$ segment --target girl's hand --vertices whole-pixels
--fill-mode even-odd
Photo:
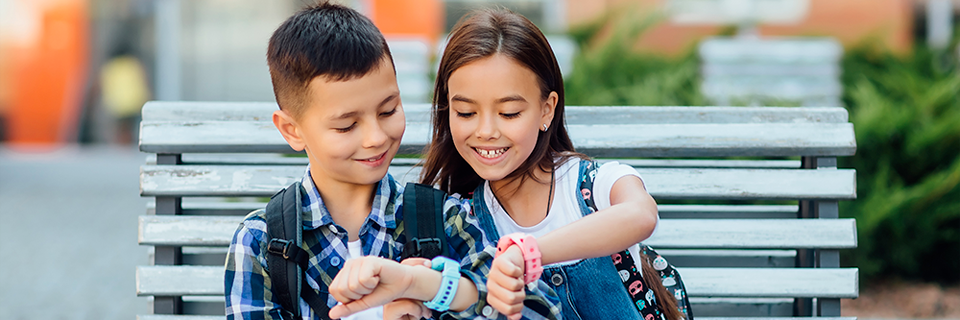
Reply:
[[[422,318],[430,319],[433,315],[432,310],[424,306],[422,302],[410,299],[401,299],[390,302],[384,305],[383,320],[392,320],[396,319],[403,320],[418,320]]]
[[[487,303],[509,319],[514,320],[521,318],[521,312],[526,295],[524,288],[524,262],[521,250],[518,245],[513,245],[493,260],[487,283],[488,294],[487,297]]]
[[[342,303],[332,308],[328,315],[333,319],[341,318],[373,307],[382,305],[402,297],[411,286],[413,281],[413,277],[410,271],[411,266],[403,265],[395,261],[373,256],[348,260],[332,282],[329,288],[331,293],[336,300]]]

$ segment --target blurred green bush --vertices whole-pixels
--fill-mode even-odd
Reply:
[[[886,277],[955,283],[960,281],[960,96],[960,77],[955,54],[933,51],[918,43],[909,55],[896,56],[875,45],[865,44],[846,52],[842,61],[844,93],[843,99],[855,129],[858,146],[857,155],[840,159],[840,167],[857,168],[858,200],[841,202],[841,215],[857,219],[859,247],[842,254],[845,265],[859,267],[863,281]],[[676,58],[637,53],[631,44],[655,19],[611,19],[607,17],[572,31],[571,35],[581,46],[572,74],[565,81],[566,105],[659,105],[696,106],[708,103],[699,91],[699,62],[694,51]]]

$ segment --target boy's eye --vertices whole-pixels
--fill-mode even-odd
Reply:
[[[501,113],[501,117],[502,116],[507,119],[513,119],[519,117],[520,113],[521,112],[516,112],[514,113]]]
[[[350,131],[355,127],[356,123],[357,122],[355,122],[350,125],[350,126],[342,128],[334,128],[337,132],[341,133],[345,133]]]
[[[463,118],[468,118],[474,115],[476,113],[474,112],[456,112],[457,116]]]
[[[391,116],[396,113],[397,109],[398,108],[393,108],[392,110],[385,112],[381,113],[380,116],[386,117]]]

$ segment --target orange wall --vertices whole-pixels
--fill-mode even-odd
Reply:
[[[907,52],[912,44],[913,12],[914,0],[809,0],[809,11],[804,20],[795,25],[761,25],[758,30],[762,36],[834,36],[846,46],[851,46],[871,37],[878,39],[889,48],[897,52]],[[720,33],[724,26],[716,25],[677,25],[665,19],[642,36],[637,45],[639,50],[671,54],[682,53],[696,45],[702,38]],[[580,0],[567,0],[568,21],[572,27],[595,19],[608,10],[631,10],[639,18],[661,11],[667,0],[612,0],[602,1]]]
[[[12,65],[9,71],[12,79],[12,93],[6,116],[8,127],[7,138],[14,144],[53,144],[67,142],[75,138],[86,72],[89,40],[88,33],[87,1],[82,0],[47,1],[40,11],[38,38],[29,46],[10,49]]]

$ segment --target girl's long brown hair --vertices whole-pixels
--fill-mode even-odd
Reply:
[[[439,185],[440,189],[450,194],[458,193],[466,197],[484,181],[463,158],[455,148],[450,132],[449,113],[448,80],[453,72],[463,66],[477,60],[499,54],[509,57],[537,74],[542,99],[546,99],[551,92],[557,92],[558,99],[553,118],[547,130],[540,132],[536,145],[530,156],[508,178],[535,179],[534,170],[552,171],[557,164],[557,160],[569,157],[587,158],[584,154],[577,153],[567,132],[564,121],[564,95],[562,77],[558,63],[548,41],[536,26],[523,16],[505,9],[483,9],[473,11],[462,18],[453,29],[441,59],[436,79],[433,101],[433,138],[427,149],[420,182],[429,185]],[[653,268],[649,257],[641,253],[641,263],[643,275],[652,289],[667,320],[679,320],[683,317],[678,310],[676,300],[661,283],[659,275]]]
[[[466,196],[484,181],[456,150],[451,137],[449,118],[448,80],[453,72],[463,66],[477,60],[499,54],[509,57],[534,72],[538,78],[542,99],[546,99],[551,92],[557,92],[558,98],[553,120],[546,131],[541,131],[536,145],[530,156],[506,178],[535,178],[534,170],[538,168],[546,172],[552,171],[559,157],[577,155],[564,125],[564,95],[562,77],[559,66],[552,50],[545,37],[535,25],[523,16],[505,9],[480,9],[472,12],[462,18],[453,29],[441,60],[436,79],[433,101],[433,138],[428,146],[421,176],[421,183],[439,186],[441,190]]]

